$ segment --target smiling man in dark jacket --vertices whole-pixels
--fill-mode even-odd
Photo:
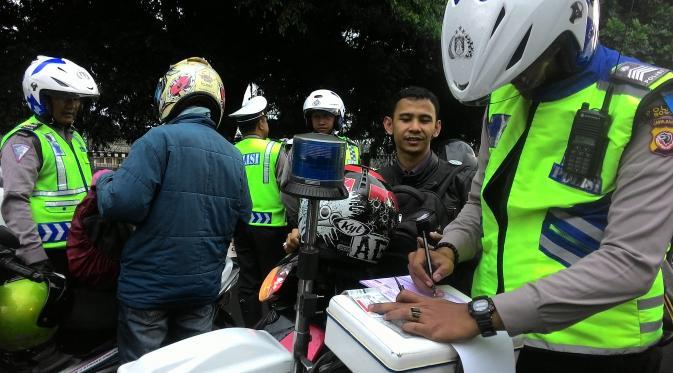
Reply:
[[[190,58],[173,65],[159,83],[155,96],[162,126],[154,128],[134,143],[128,158],[117,172],[101,176],[97,184],[99,212],[105,217],[135,224],[137,228],[122,251],[118,293],[120,303],[118,333],[119,351],[123,362],[133,360],[166,344],[211,330],[221,278],[228,248],[236,225],[249,221],[251,205],[245,171],[240,152],[216,132],[224,107],[224,90],[220,77],[204,59]]]
[[[435,222],[440,230],[455,218],[466,202],[472,179],[476,169],[457,160],[443,161],[431,149],[431,141],[439,136],[442,125],[439,115],[439,102],[435,94],[423,87],[410,86],[402,89],[393,96],[389,110],[389,116],[384,117],[384,127],[388,135],[392,135],[396,150],[396,163],[383,168],[379,171],[390,185],[398,200],[402,221],[398,225],[390,246],[379,263],[380,275],[387,276],[405,273],[407,269],[407,255],[416,250],[416,238],[419,234],[413,220],[421,209],[430,208],[436,218]],[[469,292],[471,282],[472,272],[469,268],[453,275],[451,284],[464,292]],[[438,195],[439,200],[430,199],[431,193],[421,193],[422,201],[409,197],[415,193],[409,192],[409,188],[431,192]]]

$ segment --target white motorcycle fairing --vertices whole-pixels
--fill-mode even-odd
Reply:
[[[228,328],[214,331],[189,338],[164,347],[144,355],[138,360],[124,364],[119,368],[118,373],[180,372],[230,372],[253,373],[288,373],[292,370],[293,362],[292,354],[287,350],[267,332],[258,330],[242,328]]]

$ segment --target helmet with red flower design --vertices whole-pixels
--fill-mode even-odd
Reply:
[[[168,71],[159,81],[155,93],[155,102],[158,108],[160,122],[164,123],[176,117],[181,111],[190,106],[199,106],[207,108],[211,111],[211,116],[214,122],[219,125],[224,112],[225,98],[225,90],[221,79],[218,74],[205,59],[197,57],[190,57],[172,65]]]

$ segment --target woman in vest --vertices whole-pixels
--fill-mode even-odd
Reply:
[[[433,279],[437,281],[482,250],[472,287],[473,301],[465,305],[412,296],[401,296],[401,302],[376,306],[375,311],[411,321],[403,329],[441,341],[454,341],[504,330],[511,335],[523,335],[525,346],[516,365],[519,372],[658,372],[662,354],[657,344],[662,337],[663,287],[660,266],[673,230],[673,126],[671,71],[642,63],[598,44],[599,2],[555,0],[448,1],[442,37],[444,69],[452,94],[461,101],[488,102],[476,174],[468,203],[444,234],[431,258],[434,268]],[[433,282],[423,271],[425,256],[419,252],[410,257],[410,269],[418,286],[426,287]]]
[[[99,93],[96,83],[85,69],[66,59],[43,56],[38,56],[25,71],[23,82],[24,98],[33,115],[2,137],[2,149],[0,161],[3,170],[4,198],[2,205],[2,213],[9,228],[16,233],[21,243],[17,255],[27,264],[35,264],[49,268],[53,265],[58,272],[67,273],[67,261],[65,255],[66,240],[75,207],[86,195],[91,179],[91,168],[87,154],[87,143],[73,127],[81,108],[80,99],[98,97]]]

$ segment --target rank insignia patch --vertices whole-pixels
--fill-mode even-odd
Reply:
[[[627,82],[642,86],[648,87],[664,75],[670,71],[670,70],[641,63],[629,62],[619,64],[614,73],[614,77]]]

